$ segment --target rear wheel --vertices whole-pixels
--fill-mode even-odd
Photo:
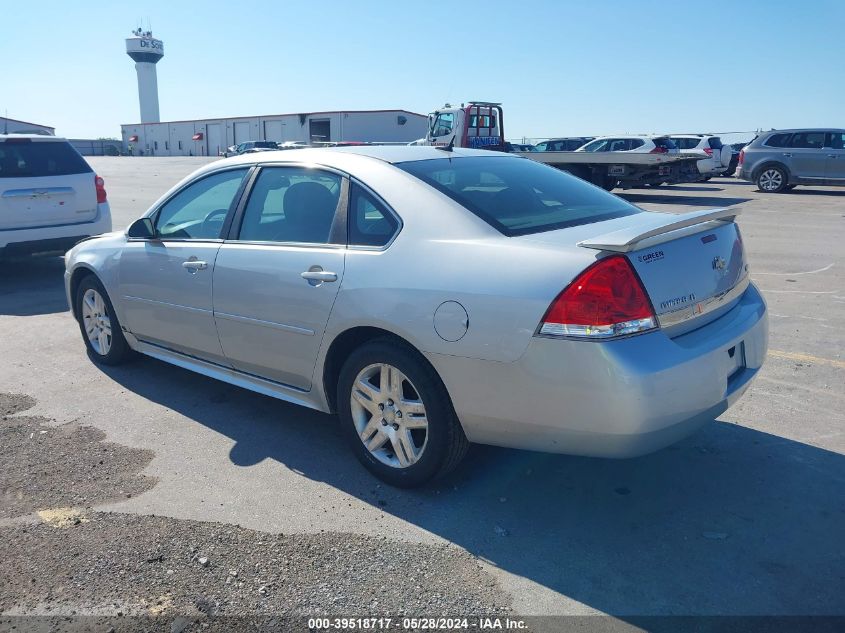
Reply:
[[[771,193],[778,193],[784,191],[788,185],[787,174],[783,168],[776,166],[766,166],[761,171],[757,178],[757,185],[760,191]]]
[[[116,365],[125,361],[132,353],[126,341],[108,296],[102,285],[94,275],[88,275],[79,284],[76,294],[76,313],[84,342],[90,356],[95,362],[106,365]]]
[[[390,339],[380,339],[363,345],[352,353],[341,370],[337,390],[338,412],[343,431],[357,458],[372,473],[389,484],[400,487],[417,486],[451,471],[462,459],[468,447],[468,442],[454,412],[447,392],[433,369],[411,349]]]

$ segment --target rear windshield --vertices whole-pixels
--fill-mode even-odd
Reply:
[[[523,235],[596,222],[640,213],[638,208],[607,192],[567,173],[531,160],[502,156],[454,158],[448,158],[400,163],[396,166],[421,180],[449,197],[507,236]]]
[[[53,176],[86,173],[92,172],[91,168],[77,151],[68,142],[38,142],[12,140],[0,143],[0,178]]]

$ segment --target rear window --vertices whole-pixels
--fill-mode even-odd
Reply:
[[[640,213],[638,208],[607,192],[567,173],[527,159],[492,156],[452,159],[448,158],[400,163],[396,166],[423,181],[460,204],[506,236],[515,236],[541,232],[606,220]]]
[[[774,134],[767,139],[763,144],[770,147],[779,147],[777,148],[787,147],[791,134],[789,133],[777,133],[779,134]]]
[[[277,146],[278,145],[274,142],[270,141],[257,141],[254,143],[254,147],[261,148],[276,148]]]
[[[713,149],[720,149],[724,146],[723,145],[719,137],[711,137],[708,142],[709,143],[709,147]]]
[[[86,173],[92,172],[91,168],[77,151],[68,142],[37,142],[12,140],[0,143],[0,178],[53,176]]]

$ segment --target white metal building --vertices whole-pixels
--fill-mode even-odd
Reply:
[[[319,112],[149,123],[126,124],[121,126],[123,147],[133,155],[175,156],[186,155],[217,155],[230,146],[250,140],[295,141],[314,142],[327,141],[410,142],[426,135],[428,116],[403,110],[360,110]]]
[[[0,134],[8,133],[35,134],[55,135],[55,128],[43,125],[4,117],[0,117]]]

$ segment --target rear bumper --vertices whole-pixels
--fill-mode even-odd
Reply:
[[[65,252],[81,239],[111,231],[112,225],[110,210],[108,203],[99,203],[97,217],[91,222],[17,229],[0,229],[0,256],[9,257],[26,255],[43,252]]]
[[[444,380],[469,440],[476,442],[542,451],[602,457],[631,457],[651,452],[678,441],[726,410],[744,393],[762,365],[768,345],[768,328],[765,301],[752,284],[734,309],[706,326],[672,339],[661,331],[608,342],[592,342],[535,338],[522,358],[510,364],[436,355],[428,356]],[[744,353],[745,366],[736,370],[729,352]]]

